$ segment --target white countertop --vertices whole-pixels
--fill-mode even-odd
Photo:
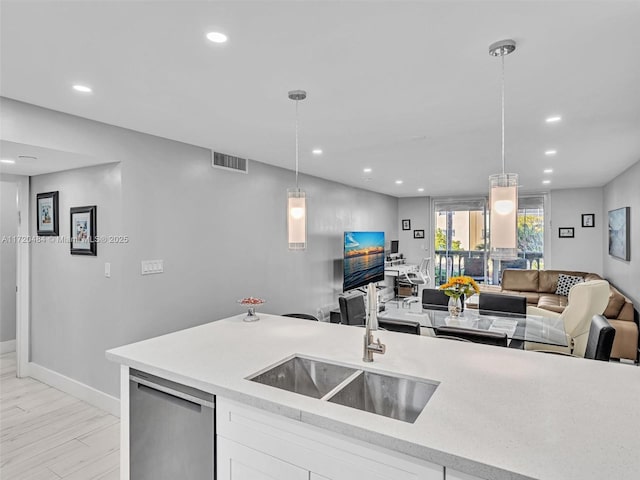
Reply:
[[[639,479],[640,472],[640,367],[557,356],[384,331],[374,332],[388,346],[386,355],[376,355],[373,363],[362,363],[362,328],[276,316],[260,313],[261,321],[244,323],[241,315],[110,350],[106,358],[134,368],[333,431],[487,479],[519,479],[532,478],[548,480]],[[296,353],[378,371],[394,372],[439,381],[440,385],[415,423],[411,424],[327,402],[245,380],[249,376]]]

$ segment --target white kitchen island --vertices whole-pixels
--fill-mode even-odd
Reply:
[[[107,351],[107,358],[121,364],[122,480],[128,480],[128,411],[129,367],[217,395],[218,479],[265,478],[343,479],[376,478],[412,478],[424,480],[508,479],[581,480],[595,479],[636,480],[640,477],[640,411],[640,368],[633,366],[601,362],[382,331],[375,332],[388,351],[367,365],[362,361],[363,329],[354,327],[262,314],[260,322],[244,323],[240,315]],[[409,423],[252,382],[245,378],[296,354],[385,373],[394,373],[441,382],[415,423]],[[272,471],[272,478],[255,473]],[[257,471],[242,470],[253,465]],[[234,464],[234,475],[228,473]]]

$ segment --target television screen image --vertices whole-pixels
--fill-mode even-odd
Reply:
[[[343,290],[346,291],[384,280],[385,243],[384,238],[384,232],[344,232],[344,277]]]

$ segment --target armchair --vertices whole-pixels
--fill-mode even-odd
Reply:
[[[569,347],[552,347],[531,342],[525,342],[525,350],[547,350],[551,349],[573,354],[580,357],[585,356],[589,331],[593,316],[602,314],[607,306],[610,294],[609,283],[604,280],[590,280],[573,286],[570,291],[566,308],[560,314],[536,307],[527,306],[527,313],[548,317],[562,317]]]

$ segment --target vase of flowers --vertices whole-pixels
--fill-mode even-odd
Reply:
[[[243,317],[243,321],[248,322],[253,322],[259,320],[260,318],[256,313],[256,308],[260,305],[264,304],[265,300],[259,298],[253,297],[245,297],[237,302],[247,307],[248,311],[247,316]]]
[[[476,282],[471,277],[465,276],[456,276],[450,278],[447,282],[439,287],[449,297],[448,308],[449,313],[452,318],[457,318],[462,311],[462,296],[469,297],[476,293],[479,293],[479,288]]]

